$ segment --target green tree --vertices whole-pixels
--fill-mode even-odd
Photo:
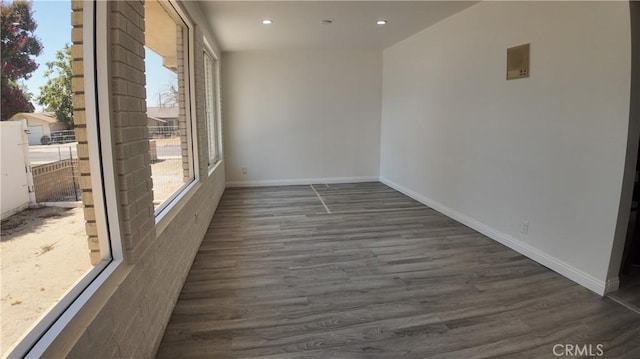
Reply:
[[[34,58],[42,52],[42,44],[34,33],[37,27],[32,15],[31,2],[17,0],[12,2],[1,1],[0,6],[1,74],[0,79],[2,111],[0,113],[0,120],[7,120],[17,112],[33,112],[34,108],[30,100],[30,96],[19,83],[19,79],[29,79],[38,66]]]
[[[67,123],[68,125],[73,126],[72,79],[73,74],[72,69],[72,62],[71,47],[68,43],[63,49],[58,51],[54,60],[46,63],[48,68],[44,75],[47,79],[46,84],[40,88],[40,94],[36,100],[39,105],[45,106],[46,110],[54,112],[58,121]]]

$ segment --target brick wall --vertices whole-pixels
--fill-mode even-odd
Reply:
[[[32,168],[32,172],[36,201],[37,202],[76,201],[75,195],[80,194],[75,190],[79,187],[78,160],[72,160],[68,159],[34,167]]]
[[[192,162],[191,154],[188,147],[188,128],[186,118],[186,107],[185,96],[179,96],[178,102],[179,112],[178,118],[180,139],[183,174],[183,179],[186,183],[191,177],[190,163]],[[185,61],[184,51],[178,51],[176,57],[178,84],[178,90],[180,94],[186,93],[184,73]],[[176,33],[176,43],[178,48],[181,48],[187,40],[187,34],[182,27],[178,27]]]
[[[145,92],[144,33],[144,3],[140,1],[118,1],[108,3],[111,7],[110,31],[111,39],[111,110],[112,132],[114,140],[115,164],[120,210],[120,217],[124,247],[128,254],[126,259],[131,263],[135,263],[148,244],[155,237],[154,216],[149,144],[147,124]]]
[[[87,140],[86,117],[84,92],[83,31],[83,1],[72,1],[72,14],[71,18],[72,28],[72,45],[71,52],[73,61],[72,66],[73,73],[72,82],[74,117],[74,129],[77,142],[78,140],[77,150],[78,154],[79,184],[81,191],[81,199],[83,203],[83,208],[89,253],[88,254],[93,265],[99,263],[103,256],[100,252],[97,229],[90,172],[89,153]]]
[[[207,138],[204,110],[204,83],[201,33],[195,28],[195,49],[196,109],[192,112],[197,121],[197,143],[199,162],[195,169],[200,175],[200,181],[187,196],[183,198],[159,224],[155,224],[148,139],[146,131],[144,57],[144,3],[140,1],[115,1],[107,3],[110,10],[110,52],[111,122],[114,141],[115,167],[117,172],[118,206],[126,264],[120,267],[81,310],[47,350],[44,357],[95,358],[124,357],[129,358],[146,358],[154,355],[190,267],[224,189],[225,183],[224,166],[219,166],[209,178],[207,171]]]

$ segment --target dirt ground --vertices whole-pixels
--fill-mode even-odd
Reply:
[[[92,268],[89,258],[82,208],[71,208],[44,207],[22,211],[1,222],[0,251],[1,266],[0,279],[0,356],[6,355],[8,349],[62,297],[70,289]],[[152,165],[154,188],[154,203],[158,206],[184,184],[182,172],[182,159],[167,157]],[[161,140],[161,145],[175,144],[175,139]]]
[[[0,279],[0,320],[1,324],[0,341],[0,352],[3,357],[7,350],[80,279],[92,268],[89,258],[82,208],[70,208],[45,207],[22,211],[1,222],[0,251],[1,264]]]

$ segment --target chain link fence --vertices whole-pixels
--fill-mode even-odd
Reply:
[[[37,203],[48,202],[66,202],[79,201],[81,197],[81,190],[79,184],[78,158],[72,158],[33,167],[32,168],[32,173],[34,184],[34,189]]]
[[[149,139],[157,139],[170,138],[179,137],[179,126],[148,126],[149,134]]]
[[[59,131],[53,131],[50,136],[42,136],[41,143],[45,145],[54,144],[63,144],[72,142],[76,142],[75,131],[73,130],[63,130]]]

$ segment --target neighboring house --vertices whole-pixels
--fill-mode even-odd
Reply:
[[[51,138],[51,132],[68,129],[67,123],[59,122],[55,117],[54,112],[41,112],[37,113],[17,113],[9,119],[13,121],[27,120],[27,124],[29,132],[28,137],[29,145],[38,145],[42,143],[41,141],[44,136]]]
[[[147,110],[148,126],[158,126],[162,127],[167,126],[178,126],[178,119],[179,107],[148,107]]]

